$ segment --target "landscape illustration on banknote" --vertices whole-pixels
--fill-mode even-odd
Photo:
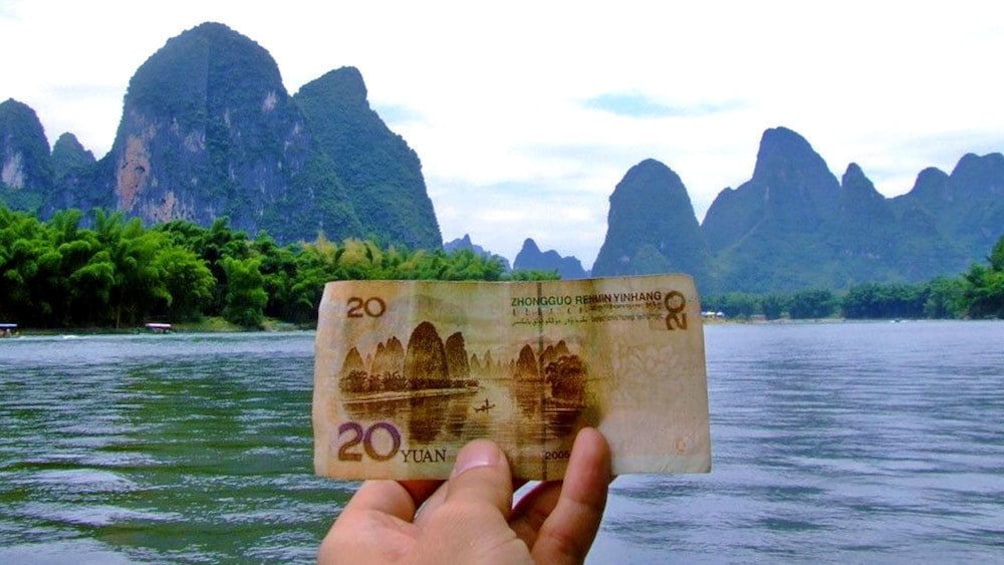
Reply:
[[[412,447],[467,441],[475,437],[504,437],[541,442],[569,438],[582,426],[596,423],[586,421],[588,392],[587,365],[580,352],[573,352],[564,339],[553,343],[527,343],[514,352],[468,352],[462,331],[453,332],[444,340],[432,322],[421,321],[403,343],[397,336],[388,336],[371,351],[361,351],[355,346],[349,348],[337,377],[341,395],[340,404],[353,421],[405,420]]]

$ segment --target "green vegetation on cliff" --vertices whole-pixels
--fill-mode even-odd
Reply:
[[[361,74],[355,67],[342,67],[306,84],[294,96],[294,100],[304,115],[311,135],[320,149],[331,159],[338,177],[346,185],[349,198],[366,237],[417,248],[439,248],[443,244],[432,202],[428,196],[419,158],[402,137],[390,130],[367,101],[367,91]]]

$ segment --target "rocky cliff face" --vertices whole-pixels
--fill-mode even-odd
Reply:
[[[557,272],[561,279],[566,280],[587,278],[587,274],[578,259],[572,256],[564,257],[554,250],[542,252],[533,239],[527,238],[524,242],[522,248],[515,258],[514,263],[515,269],[528,270],[535,270],[549,272]]]
[[[49,146],[42,126],[35,112],[28,106],[11,98],[0,104],[0,201],[8,203],[12,208],[31,211],[39,210],[51,191],[54,183],[52,167],[49,157]]]
[[[660,162],[648,159],[632,167],[615,189],[610,198],[607,234],[591,272],[597,276],[630,275],[664,272],[682,272],[692,274],[699,283],[708,283],[708,248],[700,230],[688,193],[677,174]]]
[[[369,105],[363,77],[356,68],[346,67],[331,72],[303,86],[293,97],[307,119],[311,133],[321,150],[332,159],[336,173],[346,186],[349,198],[365,233],[378,235],[382,241],[406,245],[411,248],[440,248],[443,242],[431,201],[428,196],[418,156],[400,136],[391,131]]]
[[[332,238],[360,234],[360,225],[330,162],[315,148],[302,115],[283,87],[277,66],[264,48],[221,24],[207,22],[172,39],[140,67],[128,85],[122,121],[104,167],[109,176],[103,189],[112,191],[116,208],[151,223],[183,218],[204,225],[221,216],[229,216],[234,227],[254,233],[263,228],[281,240],[312,239],[322,230]]]

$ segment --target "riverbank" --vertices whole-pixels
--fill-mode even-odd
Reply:
[[[895,320],[885,319],[863,320],[853,320],[840,317],[794,319],[790,318],[765,319],[761,317],[741,318],[743,317],[729,318],[711,318],[707,317],[703,319],[703,325],[777,325],[800,324],[836,324],[848,322],[868,321],[877,322],[890,322]]]
[[[855,323],[907,323],[947,321],[965,322],[1002,321],[1002,318],[954,318],[942,319],[920,318],[858,318],[830,317],[828,318],[808,318],[802,319],[782,318],[769,320],[753,318],[704,318],[702,322],[704,326],[729,325],[809,325]]]
[[[270,318],[265,319],[260,328],[249,328],[240,326],[227,321],[221,317],[207,317],[197,321],[171,323],[171,332],[197,333],[241,333],[298,331],[315,329],[315,324],[299,325]],[[141,325],[120,328],[108,327],[29,328],[19,328],[18,335],[23,336],[73,335],[104,335],[152,333],[146,327]]]

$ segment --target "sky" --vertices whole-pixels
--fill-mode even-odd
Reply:
[[[156,1],[0,0],[0,101],[11,97],[34,108],[51,143],[68,130],[99,159],[109,151],[120,119],[126,86],[137,68],[170,38],[205,21],[221,22],[265,47],[276,61],[289,94],[334,68],[356,66],[364,76],[372,108],[417,152],[445,242],[469,234],[473,242],[513,260],[528,236],[542,249],[576,256],[589,269],[604,241],[610,194],[631,167],[650,157],[661,161],[682,177],[700,221],[718,193],[751,178],[761,134],[780,125],[802,134],[838,177],[854,161],[887,198],[908,192],[920,170],[933,165],[949,173],[964,153],[1004,152],[1004,84],[999,60],[1004,51],[1004,3],[992,1],[736,1],[494,2],[287,0],[280,2],[192,0]]]

